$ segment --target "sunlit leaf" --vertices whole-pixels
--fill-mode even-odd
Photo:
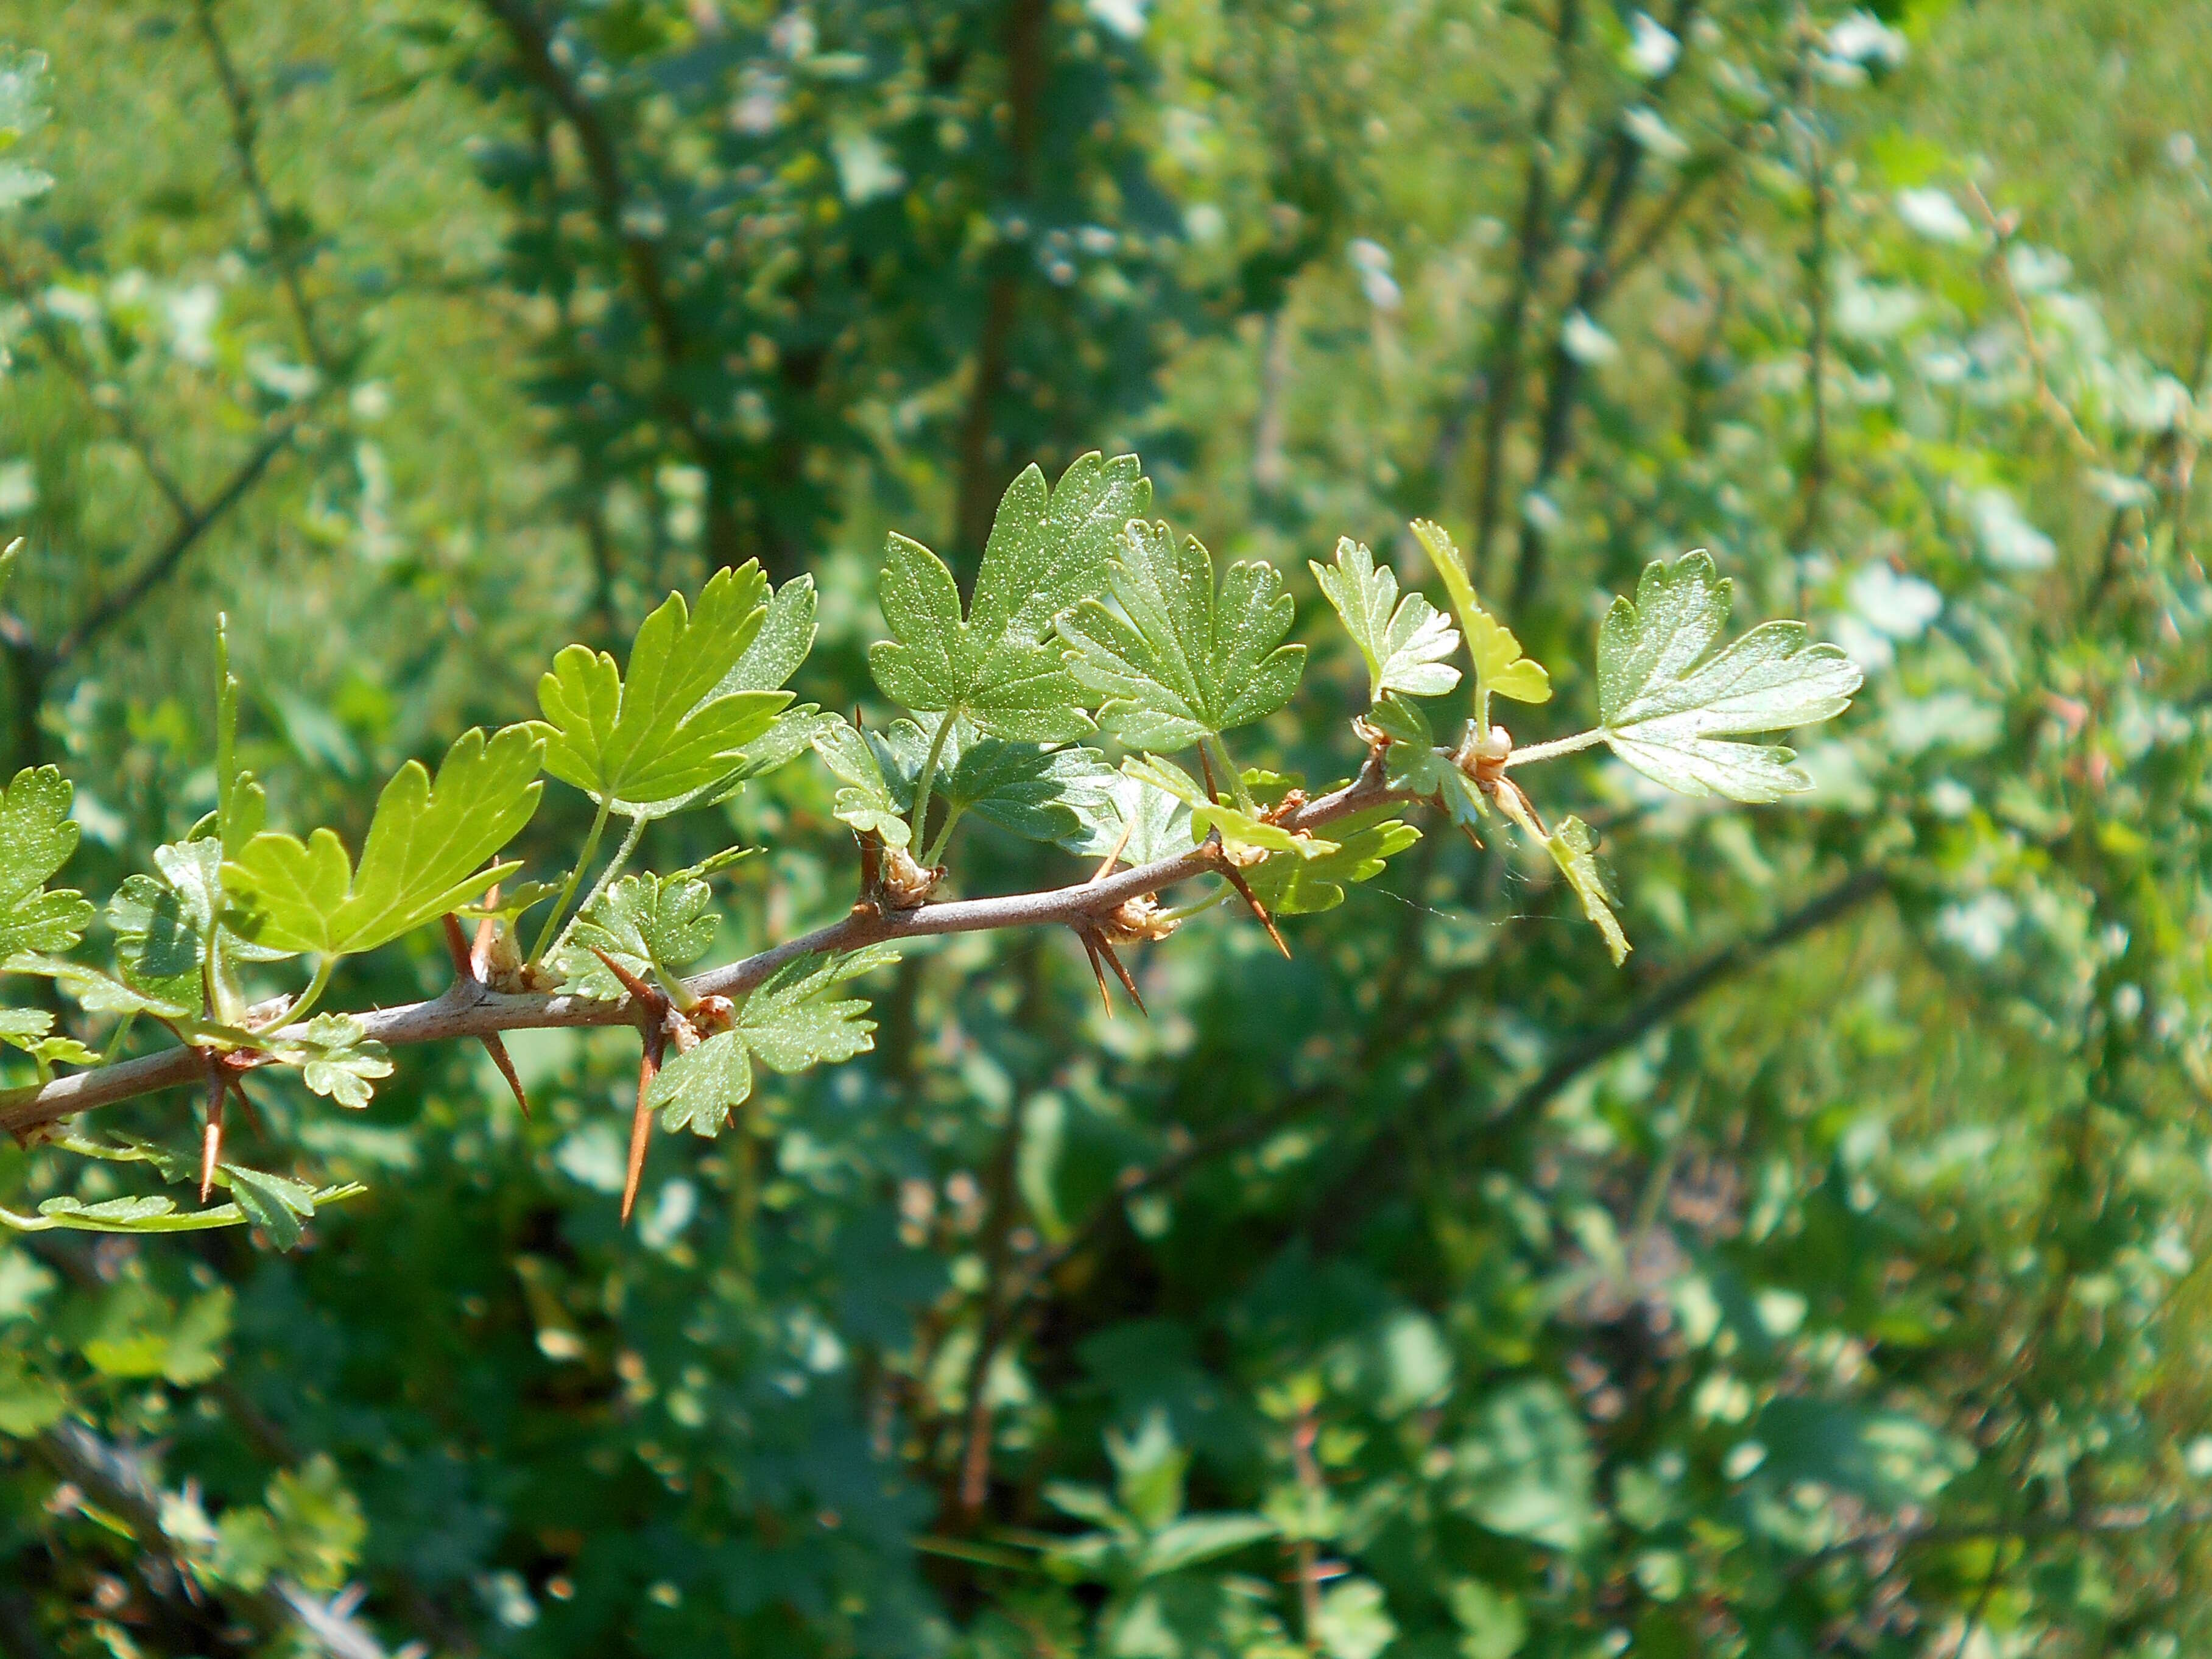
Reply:
[[[779,622],[779,635],[748,676],[744,659],[769,619],[768,584],[757,562],[718,571],[702,590],[696,612],[675,592],[641,623],[623,671],[610,654],[578,645],[565,647],[538,684],[539,703],[548,725],[544,769],[629,817],[659,817],[719,789],[742,764],[744,747],[765,734],[790,693],[773,689],[722,690],[726,680],[770,676],[790,657],[797,635],[811,633],[811,592],[796,596]]]
[[[1297,689],[1306,647],[1282,643],[1294,620],[1294,605],[1273,568],[1261,562],[1232,563],[1217,583],[1212,556],[1194,537],[1178,544],[1165,523],[1131,521],[1112,568],[1113,610],[1097,599],[1085,600],[1060,627],[1069,644],[1068,667],[1084,685],[1109,700],[1098,710],[1103,729],[1133,748],[1172,752],[1263,718],[1284,706]]]
[[[1458,648],[1461,636],[1419,592],[1400,596],[1396,574],[1386,566],[1378,569],[1367,546],[1340,538],[1333,565],[1308,562],[1323,593],[1339,616],[1369,669],[1370,702],[1393,691],[1410,696],[1431,696],[1449,693],[1460,682],[1460,672],[1447,660]]]
[[[1487,698],[1495,695],[1532,704],[1547,702],[1552,695],[1548,674],[1542,665],[1524,656],[1514,635],[1485,610],[1478,599],[1463,556],[1445,529],[1431,520],[1415,520],[1411,527],[1445,586],[1459,618],[1476,675],[1476,718],[1485,731],[1488,726]]]
[[[1248,874],[1249,885],[1272,914],[1281,915],[1312,914],[1333,908],[1344,902],[1346,884],[1366,882],[1383,872],[1387,860],[1419,842],[1421,833],[1412,825],[1389,816],[1389,808],[1376,808],[1331,824],[1330,832],[1337,842],[1332,850],[1308,859],[1270,859]]]
[[[878,596],[892,638],[870,647],[869,666],[884,693],[915,713],[964,717],[985,733],[1015,741],[1054,743],[1079,738],[1093,730],[1082,687],[1067,672],[1059,647],[1047,643],[1055,620],[1077,602],[1103,590],[1108,558],[1126,523],[1149,509],[1152,489],[1133,455],[1107,461],[1094,453],[1075,460],[1053,489],[1033,465],[1016,478],[1001,501],[965,618],[952,574],[929,549],[896,533],[889,539]]]
[[[1665,787],[1692,797],[1717,794],[1747,803],[1769,802],[1813,787],[1787,747],[1723,740],[1741,735],[1784,731],[1824,720],[1844,710],[1862,682],[1861,670],[1836,645],[1810,643],[1803,623],[1783,621],[1765,623],[1708,657],[1730,611],[1732,583],[1718,575],[1709,554],[1697,550],[1669,565],[1655,560],[1644,571],[1635,602],[1617,597],[1602,623],[1598,649],[1598,690],[1606,742],[1622,760]]]
[[[351,953],[374,948],[474,898],[518,866],[485,863],[517,835],[533,813],[542,786],[536,780],[544,741],[531,726],[509,726],[486,741],[480,729],[471,729],[452,746],[434,781],[419,763],[410,761],[384,788],[356,872],[334,831],[318,828],[305,843],[287,834],[264,831],[254,836],[222,871],[229,920],[243,936],[272,948],[321,954]]]
[[[75,890],[44,888],[76,848],[80,830],[69,816],[74,789],[55,767],[45,766],[21,770],[0,796],[0,958],[21,951],[58,952],[76,945],[92,916],[94,907]]]

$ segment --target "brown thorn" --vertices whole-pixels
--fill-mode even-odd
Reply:
[[[865,904],[875,904],[879,896],[882,886],[882,848],[879,839],[872,833],[856,834],[860,852],[860,896],[854,908]]]
[[[230,1090],[245,1112],[256,1135],[267,1139],[267,1130],[245,1087],[242,1076],[234,1076],[229,1080]]]
[[[658,1027],[648,1029],[645,1033],[621,1212],[621,1221],[626,1225],[630,1218],[641,1180],[642,1168],[650,1137],[651,1115],[648,1106],[650,1090],[658,1073],[665,1037]]]
[[[1094,884],[1104,878],[1119,862],[1133,835],[1134,825],[1134,817],[1125,819],[1123,830],[1113,849],[1098,866],[1091,880]]]
[[[531,1119],[531,1110],[523,1085],[501,1036],[495,1031],[483,1034],[481,1040],[486,1051],[510,1088],[526,1120]]]
[[[1102,935],[1097,941],[1097,950],[1115,972],[1123,988],[1140,1012],[1149,1018],[1149,1012],[1133,976],[1119,957],[1111,941]]]
[[[1241,871],[1224,860],[1221,866],[1221,872],[1246,903],[1285,957],[1289,960],[1292,954],[1264,905],[1258,900]]]
[[[667,999],[658,988],[632,974],[617,959],[604,950],[595,945],[589,947],[622,985],[631,998],[657,1022],[667,1006]]]
[[[205,1123],[204,1131],[199,1197],[204,1204],[211,1193],[214,1175],[221,1153],[224,1103],[228,1092],[228,1079],[215,1062],[210,1062]]]
[[[495,916],[487,915],[479,919],[472,946],[469,954],[469,964],[474,977],[480,981],[484,979],[497,938],[498,924]],[[488,908],[496,907],[500,891],[500,884],[495,884],[486,893],[481,902]]]
[[[456,974],[465,979],[474,979],[478,977],[471,959],[470,949],[459,918],[452,913],[447,913],[441,918],[444,939]]]
[[[1115,1017],[1100,954],[1100,939],[1088,928],[1078,928],[1078,933],[1093,970],[1106,1015],[1110,1019]]]

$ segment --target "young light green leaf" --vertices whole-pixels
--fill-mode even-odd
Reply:
[[[303,1082],[311,1091],[352,1109],[366,1108],[373,1098],[373,1083],[390,1075],[394,1068],[384,1044],[367,1037],[362,1021],[351,1015],[325,1012],[308,1021],[298,1037],[288,1040],[274,1049],[281,1058],[301,1066]]]
[[[157,848],[153,854],[160,876],[137,874],[128,878],[107,905],[107,921],[116,934],[124,981],[167,1003],[197,1009],[210,999],[217,1010],[240,1006],[236,972],[239,963],[279,959],[290,952],[254,945],[222,925],[222,842],[211,836]],[[210,979],[206,972],[211,958],[216,970]]]
[[[702,590],[695,615],[680,593],[673,593],[641,624],[623,672],[610,654],[575,644],[563,648],[539,684],[539,704],[548,724],[544,769],[629,818],[664,817],[719,789],[742,763],[744,747],[768,732],[775,712],[791,700],[788,692],[763,689],[722,690],[725,679],[736,674],[769,616],[768,585],[756,562],[717,572]],[[784,638],[754,665],[754,676],[772,672],[790,652]]]
[[[1431,726],[1419,706],[1394,696],[1386,696],[1371,708],[1368,722],[1392,740],[1387,757],[1389,786],[1438,803],[1454,824],[1473,836],[1488,814],[1481,791],[1447,753],[1438,749]]]
[[[484,899],[456,907],[453,914],[464,920],[495,919],[514,925],[525,913],[562,890],[562,883],[548,881],[529,881],[502,884],[495,902],[488,895]]]
[[[939,751],[937,793],[946,806],[948,825],[969,812],[1027,839],[1056,843],[1080,831],[1075,802],[1093,794],[1116,774],[1097,750],[1080,747],[1050,748],[981,735],[966,720],[957,720]],[[898,720],[882,732],[866,733],[893,799],[908,808],[932,744],[938,717],[932,717],[927,730],[913,720]]]
[[[45,883],[60,869],[76,848],[80,830],[69,817],[74,788],[52,765],[21,770],[0,797],[0,959],[21,952],[52,952],[70,950],[78,942],[93,914],[93,906],[74,890],[45,890]]]
[[[480,729],[471,729],[452,745],[434,781],[419,763],[409,761],[384,788],[355,872],[335,832],[318,828],[306,843],[289,835],[264,830],[222,866],[227,921],[244,937],[273,949],[331,955],[368,951],[476,897],[519,866],[485,864],[529,822],[543,786],[535,781],[544,745],[536,729],[518,726],[501,729],[488,743]]]
[[[1270,859],[1249,873],[1247,879],[1259,899],[1276,915],[1312,914],[1333,908],[1345,902],[1345,884],[1364,882],[1382,872],[1388,859],[1419,842],[1421,834],[1414,826],[1389,817],[1389,808],[1376,808],[1356,815],[1331,827],[1340,842],[1333,851],[1304,860]]]
[[[800,574],[775,591],[758,632],[714,690],[716,696],[748,692],[771,692],[781,689],[804,662],[816,638],[817,598],[812,576]],[[763,733],[744,744],[731,774],[706,795],[703,805],[719,805],[738,794],[747,781],[780,769],[805,753],[819,731],[836,719],[811,703],[782,708]]]
[[[1552,695],[1547,672],[1539,664],[1523,655],[1516,636],[1480,606],[1463,557],[1447,532],[1433,520],[1414,520],[1411,527],[1444,583],[1458,617],[1476,673],[1475,717],[1480,732],[1489,731],[1488,698],[1494,694],[1531,704],[1546,702]]]
[[[618,881],[596,901],[586,921],[606,937],[610,946],[672,971],[687,967],[706,953],[719,924],[719,917],[708,909],[713,891],[707,881],[692,878],[665,878],[640,873]]]
[[[833,803],[833,814],[859,834],[874,833],[889,846],[902,848],[909,844],[910,830],[903,817],[908,805],[894,794],[876,754],[860,732],[841,719],[831,716],[830,724],[814,733],[812,745],[829,769],[848,787],[837,792]]]
[[[60,1063],[90,1065],[98,1063],[100,1057],[72,1037],[51,1035],[54,1016],[48,1011],[0,1009],[0,1043],[20,1049],[47,1064]]]
[[[224,1165],[234,1206],[246,1221],[263,1231],[277,1250],[289,1251],[301,1241],[304,1222],[314,1217],[318,1195],[311,1187],[289,1178],[234,1165]]]
[[[749,1098],[753,1086],[750,1057],[742,1036],[734,1030],[714,1034],[693,1048],[670,1057],[656,1075],[647,1094],[647,1109],[659,1114],[663,1129],[670,1133],[687,1129],[702,1137],[714,1138],[729,1120],[730,1114]]]
[[[1770,802],[1812,787],[1808,775],[1790,765],[1794,752],[1782,746],[1724,741],[1730,738],[1792,729],[1828,719],[1845,708],[1863,678],[1859,668],[1836,645],[1808,643],[1808,629],[1797,622],[1768,622],[1708,657],[1730,610],[1732,583],[1718,576],[1710,556],[1699,549],[1669,565],[1656,560],[1644,568],[1635,602],[1617,597],[1600,629],[1598,665],[1600,707],[1606,741],[1620,758],[1656,781],[1687,796],[1720,795],[1747,803]]]
[[[1127,774],[1117,774],[1107,780],[1099,790],[1070,800],[1081,823],[1077,833],[1060,843],[1072,853],[1101,859],[1120,848],[1119,863],[1133,868],[1186,853],[1194,843],[1188,804],[1176,796]]]
[[[1133,455],[1107,461],[1094,453],[1075,461],[1052,490],[1033,465],[1015,479],[1001,500],[965,620],[951,573],[929,550],[902,536],[890,536],[879,582],[879,602],[892,638],[870,647],[870,668],[884,693],[917,714],[963,716],[986,733],[1016,741],[1056,743],[1079,738],[1093,730],[1082,688],[1067,672],[1059,647],[1046,643],[1055,620],[1076,603],[1103,590],[1108,558],[1125,523],[1150,509],[1151,490]]]
[[[1594,856],[1594,839],[1581,818],[1569,815],[1545,842],[1547,850],[1581,901],[1588,919],[1598,927],[1606,941],[1616,967],[1620,965],[1632,948],[1611,907],[1610,899]]]
[[[194,1212],[178,1212],[173,1200],[157,1195],[140,1195],[86,1204],[74,1198],[58,1197],[44,1201],[34,1217],[0,1209],[0,1224],[20,1231],[33,1232],[59,1229],[87,1231],[151,1234],[202,1231],[246,1224],[264,1224],[260,1215],[249,1215],[237,1201]],[[344,1183],[311,1192],[309,1196],[315,1207],[325,1206],[366,1194],[368,1188],[357,1183]],[[284,1200],[263,1194],[267,1202],[283,1208]],[[258,1178],[264,1183],[283,1179],[264,1175]],[[286,1188],[299,1188],[299,1183],[285,1182]],[[226,1167],[226,1173],[234,1176],[237,1172]]]
[[[865,1018],[870,1006],[864,1000],[836,998],[834,993],[850,980],[899,961],[901,953],[895,946],[879,944],[817,962],[797,961],[775,972],[748,998],[738,1017],[738,1030],[752,1053],[774,1070],[789,1074],[818,1064],[841,1062],[872,1048],[873,1022]]]
[[[726,674],[714,687],[713,696],[720,696],[743,692],[768,692],[783,688],[808,657],[817,635],[817,597],[813,576],[801,574],[775,589],[757,630]]]
[[[1308,835],[1297,835],[1230,803],[1210,800],[1197,782],[1174,763],[1152,754],[1126,757],[1122,769],[1130,779],[1170,795],[1188,806],[1192,842],[1203,842],[1209,834],[1218,832],[1225,847],[1293,854],[1304,860],[1336,852],[1338,844]]]
[[[1113,563],[1111,587],[1119,614],[1095,599],[1086,600],[1060,623],[1071,671],[1084,685],[1109,699],[1098,712],[1103,729],[1133,748],[1174,751],[1263,718],[1289,702],[1301,675],[1306,647],[1280,644],[1294,621],[1294,606],[1277,572],[1261,562],[1232,563],[1217,587],[1212,556],[1194,537],[1177,545],[1166,524],[1131,521],[1121,552]]]
[[[785,709],[775,715],[768,730],[741,749],[737,764],[726,780],[704,798],[704,805],[719,805],[736,797],[750,781],[781,769],[806,751],[818,738],[842,722],[836,715],[825,713],[817,704],[808,703]]]
[[[1461,636],[1418,591],[1400,597],[1396,574],[1386,566],[1377,569],[1370,549],[1345,537],[1338,543],[1334,566],[1308,562],[1322,592],[1340,618],[1369,668],[1370,702],[1392,691],[1411,696],[1432,696],[1447,694],[1459,684],[1460,672],[1447,660],[1458,647]]]
[[[592,950],[605,951],[633,973],[646,977],[656,967],[673,975],[699,959],[708,950],[720,920],[709,908],[712,890],[707,881],[688,875],[665,877],[639,874],[622,878],[599,896],[576,926],[561,964],[568,975],[563,991],[605,1000],[617,1000],[627,993]]]
[[[667,1060],[647,1091],[647,1104],[670,1133],[684,1128],[713,1137],[752,1093],[754,1057],[780,1073],[793,1073],[819,1063],[842,1061],[870,1048],[874,1024],[866,1018],[868,1003],[856,999],[838,999],[832,994],[848,980],[898,960],[896,949],[881,945],[821,961],[803,960],[788,964],[768,979],[747,999],[734,1027]]]
[[[173,1000],[155,987],[143,987],[118,980],[99,970],[66,958],[25,953],[8,959],[8,970],[52,978],[88,1012],[112,1014],[149,1013],[188,1030],[205,1028],[196,980],[181,981],[191,994],[189,1001]]]

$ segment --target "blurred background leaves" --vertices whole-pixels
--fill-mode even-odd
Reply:
[[[1820,787],[1806,804],[1746,810],[1660,799],[1600,750],[1542,774],[1547,810],[1583,810],[1638,951],[1617,973],[1548,864],[1437,833],[1292,934],[1291,963],[1226,909],[1194,920],[1138,969],[1152,1017],[1105,1021],[1072,940],[971,936],[907,958],[878,1000],[876,1053],[806,1078],[763,1078],[740,1133],[656,1144],[633,1231],[616,1225],[633,1055],[614,1032],[518,1034],[530,1123],[476,1052],[413,1050],[364,1114],[265,1088],[260,1156],[371,1188],[279,1256],[232,1235],[0,1246],[0,1643],[31,1655],[316,1651],[1208,1655],[2188,1654],[2206,1643],[2208,1018],[2206,584],[2192,529],[2209,334],[2205,6],[1675,0],[354,0],[320,5],[0,3],[0,91],[11,210],[0,246],[0,531],[27,540],[1,628],[11,748],[74,777],[82,885],[106,892],[214,805],[211,613],[225,609],[249,702],[241,746],[283,824],[365,828],[374,781],[470,724],[518,719],[554,649],[621,641],[666,592],[746,557],[818,584],[823,636],[799,694],[881,725],[865,668],[878,549],[896,526],[971,575],[1000,491],[1024,465],[1139,450],[1177,527],[1283,573],[1313,653],[1304,696],[1264,727],[1271,766],[1333,779],[1366,681],[1304,568],[1349,534],[1419,586],[1409,518],[1439,519],[1558,695],[1509,717],[1524,744],[1590,723],[1596,619],[1649,558],[1709,547],[1745,618],[1802,614],[1869,671],[1855,710],[1802,757]],[[842,911],[853,875],[829,777],[800,765],[646,840],[661,869],[743,840],[770,849],[724,875],[718,961]],[[1073,879],[1072,860],[982,826],[954,873],[966,892]],[[332,1006],[432,994],[445,958],[424,937],[341,970]],[[112,1180],[9,1148],[9,1190],[99,1202]],[[543,811],[525,849],[550,863],[589,822],[573,793]],[[156,1099],[114,1121],[173,1136],[187,1107]]]

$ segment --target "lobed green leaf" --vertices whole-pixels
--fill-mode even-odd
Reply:
[[[1863,679],[1859,668],[1836,645],[1808,643],[1808,629],[1797,622],[1765,623],[1708,657],[1731,608],[1732,582],[1718,575],[1710,556],[1699,549],[1671,565],[1655,560],[1644,571],[1635,601],[1617,597],[1602,623],[1598,647],[1598,688],[1605,740],[1619,757],[1657,783],[1690,796],[1719,795],[1746,803],[1766,803],[1812,787],[1786,747],[1723,740],[1746,734],[1784,731],[1826,720],[1845,708]]]

